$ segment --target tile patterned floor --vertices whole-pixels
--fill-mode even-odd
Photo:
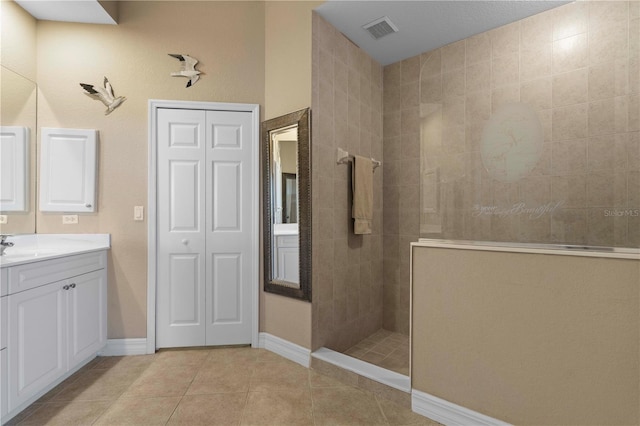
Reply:
[[[338,381],[301,366],[263,349],[239,348],[217,348],[161,351],[153,355],[118,357],[98,357],[29,407],[7,424],[15,425],[200,425],[438,425],[432,421],[394,403],[362,390],[345,385]]]
[[[381,329],[372,335],[363,340],[347,350],[345,354],[396,372],[409,376],[409,337],[405,335]]]

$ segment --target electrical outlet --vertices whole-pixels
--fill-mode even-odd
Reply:
[[[8,222],[8,216],[6,215],[0,215],[0,224],[7,224]]]
[[[65,224],[78,224],[78,215],[63,215],[62,218],[62,223]]]
[[[144,219],[144,206],[134,206],[134,221],[143,221]]]

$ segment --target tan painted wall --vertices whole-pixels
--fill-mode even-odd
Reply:
[[[311,106],[311,70],[312,10],[323,2],[317,1],[294,2],[286,1],[267,1],[265,5],[265,100],[264,117],[268,119]],[[261,292],[261,307],[260,330],[282,338],[306,348],[311,348],[311,304],[277,295]]]
[[[640,354],[640,261],[517,253],[500,253],[420,247],[413,249],[413,362],[412,385],[416,389],[499,419],[516,424],[558,425],[563,424],[636,424],[640,422],[639,406]]]
[[[31,163],[35,162],[36,152],[35,148],[37,127],[36,120],[36,20],[12,0],[1,0],[0,5],[0,63],[1,67],[0,74],[0,124],[6,126],[21,126],[30,128],[29,154]],[[7,234],[33,233],[35,229],[35,168],[31,167],[29,171],[29,206],[27,212],[19,212],[7,213],[8,219],[7,224],[0,225],[0,233]]]
[[[119,2],[119,25],[90,25],[40,21],[37,26],[39,103],[38,126],[59,126],[71,128],[94,128],[100,131],[99,156],[98,213],[80,215],[78,225],[62,226],[60,214],[37,214],[38,233],[112,233],[112,249],[109,257],[108,338],[133,338],[146,336],[146,302],[147,222],[133,222],[133,205],[144,205],[147,212],[147,153],[148,99],[191,100],[264,104],[264,2]],[[104,115],[104,105],[84,95],[78,83],[102,84],[103,76],[107,76],[117,95],[124,95],[128,99],[108,117]],[[167,53],[187,53],[200,60],[199,69],[205,73],[193,87],[185,88],[187,79],[170,77],[170,73],[179,69],[179,62]]]
[[[0,62],[4,67],[8,68],[33,81],[36,81],[36,19],[34,18],[12,0],[0,0],[0,11],[1,17]]]

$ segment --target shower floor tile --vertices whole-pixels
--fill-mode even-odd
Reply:
[[[407,376],[409,375],[409,337],[405,335],[381,329],[344,352],[347,355]]]

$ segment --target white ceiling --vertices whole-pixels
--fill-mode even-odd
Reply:
[[[570,2],[566,0],[447,0],[443,1],[427,0],[329,0],[315,9],[325,19],[382,65],[387,65],[474,35],[524,18]],[[116,22],[97,0],[14,0],[23,8],[37,19],[44,20],[106,24],[116,24]],[[399,32],[375,40],[362,26],[386,15],[398,27]]]
[[[103,7],[97,0],[15,0],[21,7],[38,20],[45,20],[71,22],[102,24],[118,24],[113,18]]]
[[[329,0],[315,9],[321,16],[382,65],[387,65],[474,35],[527,17],[570,2],[550,0],[541,1],[529,0],[508,1],[504,0],[435,1],[427,0],[399,1]],[[399,32],[375,40],[362,26],[386,15],[398,27]]]

